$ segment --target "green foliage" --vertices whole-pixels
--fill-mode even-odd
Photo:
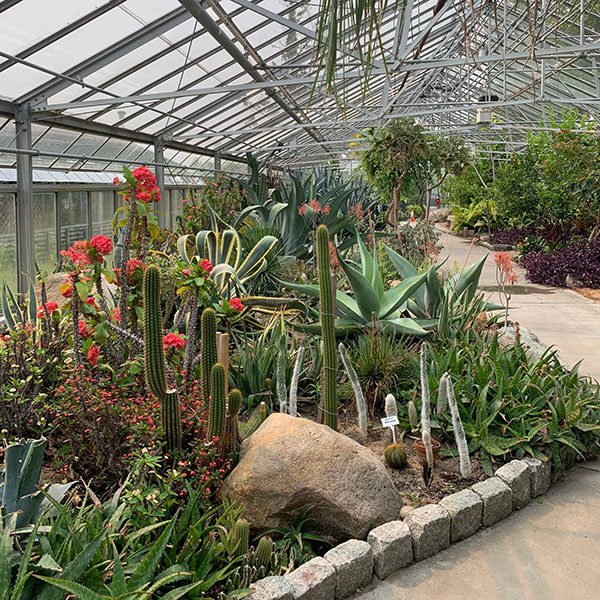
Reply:
[[[172,452],[181,449],[181,421],[179,409],[179,399],[177,389],[168,390],[163,343],[162,328],[162,315],[160,299],[160,271],[158,267],[151,265],[146,270],[144,276],[144,359],[146,383],[152,394],[161,402],[162,414],[162,423],[165,433],[168,451]]]
[[[0,312],[4,318],[6,325],[10,331],[14,331],[18,326],[24,327],[28,322],[35,328],[38,322],[37,313],[37,301],[32,280],[30,281],[28,295],[27,306],[23,310],[19,305],[10,287],[3,281],[0,300],[1,304],[1,308]]]
[[[331,275],[329,247],[329,233],[325,225],[320,225],[317,230],[316,237],[320,308],[320,321],[323,352],[322,391],[321,404],[320,408],[324,423],[333,429],[337,431],[338,419],[337,376],[337,358],[335,345],[333,283]]]
[[[45,437],[35,440],[21,440],[7,446],[4,452],[4,468],[0,473],[0,522],[6,515],[15,515],[15,526],[21,528],[33,523],[50,503],[49,499],[59,503],[73,484],[55,484],[45,489],[40,489],[40,479],[44,454],[47,444]]]
[[[218,225],[220,218],[210,209],[212,217],[212,230],[201,230],[196,236],[185,235],[180,237],[177,243],[180,256],[184,264],[189,265],[195,259],[197,263],[207,259],[213,267],[209,277],[215,282],[217,292],[221,298],[228,300],[235,296],[240,296],[246,293],[245,284],[262,272],[267,265],[267,257],[277,242],[277,238],[271,235],[267,235],[261,238],[243,259],[242,254],[242,246],[238,232],[227,224],[223,231],[219,231]],[[194,242],[194,254],[190,252],[192,238]]]
[[[209,400],[208,441],[210,441],[217,437],[222,440],[225,432],[226,418],[225,378],[225,371],[223,365],[217,363],[213,365],[211,372],[211,392]]]
[[[411,360],[415,353],[414,349],[406,340],[399,338],[391,331],[383,331],[376,334],[367,333],[358,337],[351,350],[352,361],[357,377],[366,399],[371,414],[379,407],[383,407],[384,399],[389,392],[397,395],[402,390],[412,387],[413,382],[410,371]]]
[[[551,458],[556,469],[560,470],[571,464],[574,460],[596,456],[600,450],[600,393],[596,384],[579,376],[576,369],[569,370],[561,365],[553,351],[549,350],[537,361],[530,358],[526,348],[519,344],[507,347],[501,346],[497,334],[481,334],[471,331],[451,341],[432,347],[428,373],[430,385],[437,385],[444,373],[449,372],[452,378],[460,419],[464,427],[470,453],[478,452],[487,473],[491,474],[493,460],[504,462],[529,455],[545,460]],[[448,415],[444,413],[434,424],[438,429],[437,435],[452,443],[454,437]],[[418,365],[415,360],[413,371],[416,376]]]
[[[217,361],[217,342],[216,338],[217,326],[216,314],[213,309],[208,308],[203,311],[201,318],[201,387],[202,397],[206,403],[210,397],[211,373],[213,366]]]
[[[336,335],[343,335],[372,325],[374,313],[377,328],[388,328],[399,333],[407,333],[413,335],[426,335],[426,329],[435,326],[435,321],[429,320],[420,321],[403,315],[406,304],[414,291],[421,287],[427,276],[426,272],[407,278],[394,288],[384,291],[384,283],[378,267],[377,249],[370,252],[359,237],[360,271],[338,255],[339,262],[353,295],[337,290],[335,300],[335,310],[338,317],[335,321]],[[319,286],[313,285],[296,284],[285,282],[286,286],[313,297],[319,297]],[[319,332],[318,326],[298,326],[299,329],[312,333]]]

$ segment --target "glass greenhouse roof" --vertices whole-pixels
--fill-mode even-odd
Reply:
[[[16,159],[15,119],[30,118],[34,167],[44,169],[114,171],[124,162],[153,162],[156,143],[164,147],[164,160],[174,175],[213,169],[215,155],[224,161],[243,162],[248,150],[280,167],[307,165],[330,160],[351,160],[350,141],[364,128],[401,116],[413,116],[428,126],[465,136],[481,152],[518,151],[526,133],[555,112],[572,107],[595,118],[600,96],[600,0],[471,0],[413,0],[380,2],[379,40],[370,69],[365,69],[360,58],[367,41],[348,32],[340,40],[334,93],[327,93],[315,51],[321,1],[255,0],[53,0],[4,0],[0,6],[0,166],[14,168]],[[476,122],[478,108],[493,107],[492,121],[485,128]]]

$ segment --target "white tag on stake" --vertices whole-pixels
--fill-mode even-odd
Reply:
[[[396,443],[396,433],[395,426],[399,424],[398,416],[391,416],[387,417],[381,418],[381,422],[383,426],[391,429],[394,443]]]

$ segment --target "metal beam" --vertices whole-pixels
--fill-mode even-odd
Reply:
[[[91,57],[64,72],[66,76],[82,79],[154,39],[163,33],[172,29],[187,20],[190,16],[184,8],[178,8],[145,26],[124,39],[108,47]],[[17,103],[25,103],[38,104],[73,84],[64,79],[58,77],[39,86],[19,99]]]
[[[164,146],[163,139],[159,137],[154,140],[154,160],[157,166],[155,168],[155,174],[158,188],[159,188],[161,196],[161,200],[157,203],[156,207],[158,211],[158,223],[159,227],[166,227],[166,211],[168,207],[167,202],[165,183],[165,169],[164,165],[165,161],[164,156]]]
[[[266,83],[272,83],[265,80],[263,76],[256,72],[252,65],[244,55],[221,29],[219,26],[197,0],[178,0],[189,12],[206,30],[236,61],[255,81],[257,84]],[[264,92],[279,106],[297,122],[302,123],[302,119],[298,116],[294,110],[290,108],[286,102],[282,100],[276,91],[267,87]],[[307,132],[317,141],[322,142],[322,137],[314,129]]]
[[[17,174],[16,222],[17,258],[18,284],[18,292],[23,295],[28,291],[29,282],[35,278],[35,259],[33,205],[33,179],[32,156],[26,153],[17,154],[16,166]],[[16,137],[16,144],[17,150],[30,150],[32,138],[31,129],[31,121],[28,108],[22,105],[17,111],[15,119]]]

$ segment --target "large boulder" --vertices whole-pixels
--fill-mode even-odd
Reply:
[[[308,516],[314,520],[307,523],[307,530],[330,536],[339,541],[355,538],[362,539],[376,526],[399,518],[402,502],[381,461],[368,449],[349,438],[313,421],[276,413],[271,415],[251,437],[243,443],[239,463],[224,483],[222,495],[244,507],[244,515],[254,530],[259,531],[273,527],[289,527],[303,509],[312,506]]]

